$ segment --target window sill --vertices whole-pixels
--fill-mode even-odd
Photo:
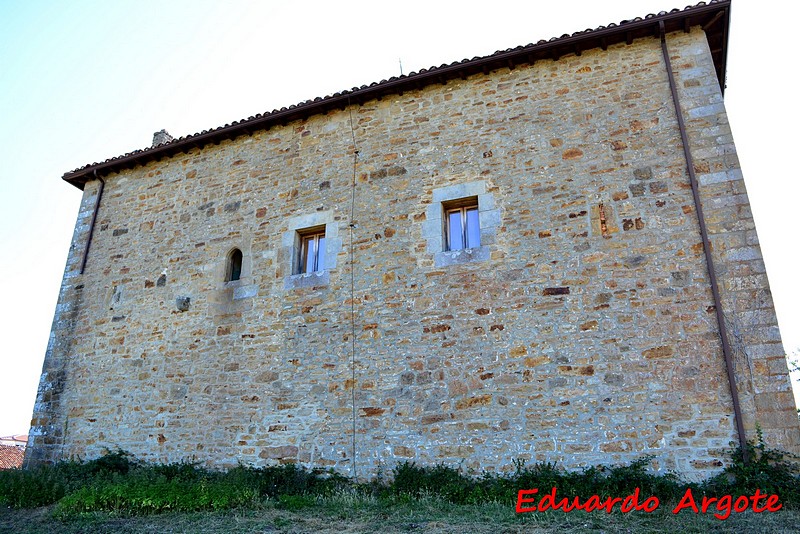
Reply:
[[[233,301],[238,300],[255,297],[258,292],[259,286],[255,284],[247,284],[242,279],[224,282],[223,289],[231,292],[230,294]]]
[[[284,284],[284,289],[288,290],[292,289],[316,287],[317,286],[327,286],[330,282],[330,276],[328,270],[292,275],[286,278]]]
[[[233,294],[233,300],[238,300],[247,298],[251,298],[256,296],[258,292],[258,285],[242,285],[240,286],[234,287]]]
[[[434,254],[434,262],[436,267],[444,267],[461,264],[486,261],[490,258],[490,251],[487,245],[478,247],[453,251],[443,251]]]

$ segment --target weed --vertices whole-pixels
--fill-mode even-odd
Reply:
[[[390,486],[390,492],[396,495],[409,495],[413,497],[418,497],[424,493],[428,493],[440,496],[451,502],[462,504],[470,502],[471,497],[477,488],[476,481],[464,475],[454,468],[441,464],[431,467],[424,467],[418,466],[414,463],[406,461],[393,469],[394,479]]]
[[[768,449],[760,438],[758,444],[748,444],[750,462],[745,464],[740,450],[732,451],[730,463],[723,472],[701,484],[687,484],[673,474],[655,474],[647,470],[652,458],[644,457],[628,465],[591,467],[570,473],[553,463],[540,463],[528,466],[519,461],[513,474],[486,473],[480,476],[469,475],[456,468],[442,464],[424,467],[408,462],[397,465],[390,476],[359,484],[332,472],[304,469],[292,464],[257,468],[242,466],[223,472],[204,469],[195,462],[149,465],[140,462],[124,451],[110,451],[102,457],[88,462],[72,461],[22,470],[0,472],[0,504],[16,508],[34,508],[56,503],[55,513],[63,519],[100,511],[120,515],[145,515],[168,511],[196,511],[242,509],[254,510],[267,503],[289,512],[311,508],[328,507],[341,517],[364,511],[392,508],[420,510],[428,500],[438,507],[494,504],[512,509],[519,490],[538,488],[542,493],[556,487],[560,496],[587,498],[596,494],[602,498],[630,496],[637,487],[641,495],[655,496],[663,503],[676,502],[688,487],[708,496],[752,495],[756,488],[767,494],[777,494],[785,507],[800,507],[800,481],[798,468],[784,452]]]
[[[735,496],[744,495],[752,495],[756,489],[769,494],[777,494],[784,505],[794,507],[800,506],[800,466],[789,458],[796,460],[795,456],[779,450],[768,448],[764,443],[761,430],[757,429],[757,442],[746,444],[749,462],[745,463],[741,445],[730,452],[731,461],[721,473],[705,481],[700,487],[701,491],[712,496],[728,494]]]

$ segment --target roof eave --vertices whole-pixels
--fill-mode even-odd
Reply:
[[[563,56],[596,48],[604,48],[622,42],[631,43],[638,38],[659,36],[659,23],[663,21],[666,32],[687,31],[700,25],[706,32],[721,89],[724,93],[731,0],[717,0],[710,3],[622,22],[593,30],[587,30],[482,57],[433,68],[375,83],[253,117],[214,129],[174,140],[168,143],[130,153],[66,173],[62,179],[80,189],[98,174],[103,176],[211,144],[218,144],[223,141],[319,114],[391,95],[419,89],[432,84],[446,84],[449,80],[466,77],[481,72],[487,73],[498,68],[511,68],[547,59],[556,60]]]

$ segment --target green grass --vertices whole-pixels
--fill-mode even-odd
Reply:
[[[689,484],[672,474],[658,475],[648,471],[650,459],[646,457],[625,466],[600,466],[569,472],[553,464],[517,465],[515,472],[506,475],[465,473],[448,465],[420,466],[410,463],[398,464],[387,481],[381,478],[361,484],[329,472],[307,470],[291,465],[257,468],[242,466],[224,472],[205,469],[194,463],[144,464],[120,450],[88,462],[72,461],[28,470],[0,472],[0,531],[37,532],[249,532],[254,531],[315,532],[423,531],[428,532],[547,532],[555,530],[625,532],[709,532],[736,529],[745,530],[792,531],[800,515],[800,480],[797,466],[782,453],[760,444],[749,446],[750,463],[743,463],[741,451],[732,451],[730,463],[721,474],[701,483]],[[601,500],[633,494],[638,489],[641,502],[654,495],[661,504],[653,513],[638,511],[622,513],[618,502],[610,515],[603,510],[514,513],[519,490],[538,488],[537,500],[557,487],[558,499],[579,497],[583,503],[594,494]],[[715,507],[698,515],[687,509],[675,515],[671,511],[689,488],[697,498],[750,495],[756,490],[779,497],[783,510],[758,514],[749,511],[734,514],[723,522],[714,517]]]
[[[622,532],[651,533],[697,532],[796,532],[796,526],[800,520],[800,511],[786,510],[770,514],[742,513],[722,522],[709,515],[682,514],[674,515],[664,507],[651,514],[641,512],[628,514],[596,512],[550,512],[539,514],[515,514],[512,506],[500,503],[458,505],[428,495],[413,500],[358,496],[344,492],[326,497],[319,497],[297,509],[287,509],[273,499],[249,508],[201,512],[169,512],[147,515],[128,515],[106,512],[89,512],[77,515],[67,520],[54,518],[53,507],[30,509],[0,509],[0,531],[45,534],[91,532],[127,533],[142,532],[176,533],[181,532],[205,533],[296,532],[328,533],[380,532],[385,534],[399,532],[509,533],[548,532]]]

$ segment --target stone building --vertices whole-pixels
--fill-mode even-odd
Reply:
[[[654,454],[654,467],[700,476],[721,466],[732,443],[754,438],[759,427],[770,446],[796,451],[800,437],[785,358],[757,237],[723,101],[730,0],[723,0],[615,24],[371,84],[177,139],[159,131],[152,147],[68,172],[63,179],[84,191],[32,420],[28,462],[50,461],[75,455],[89,459],[117,446],[143,459],[165,462],[194,459],[216,466],[293,462],[365,477],[406,460],[490,470],[512,469],[514,460],[559,462],[568,467],[626,462]]]

